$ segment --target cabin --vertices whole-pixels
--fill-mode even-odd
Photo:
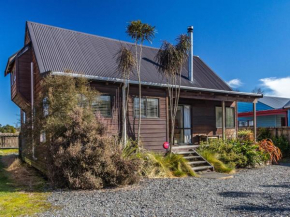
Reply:
[[[25,31],[25,38],[23,47],[9,58],[5,72],[5,76],[10,75],[11,85],[11,99],[21,110],[21,125],[25,128],[25,115],[33,111],[35,97],[41,90],[41,80],[46,73],[50,73],[56,76],[68,76],[67,70],[71,71],[70,76],[84,76],[91,80],[91,85],[102,94],[101,103],[95,107],[103,116],[110,127],[111,134],[122,136],[122,99],[123,80],[117,72],[116,55],[122,45],[131,48],[135,45],[127,42],[79,32],[27,21]],[[193,45],[188,59],[183,68],[181,82],[181,92],[174,135],[174,148],[196,148],[200,142],[210,139],[236,138],[238,125],[237,118],[237,102],[245,102],[253,104],[253,114],[254,118],[257,99],[263,96],[259,94],[239,92],[234,91],[198,56],[193,56]],[[163,143],[169,140],[169,111],[167,85],[165,78],[157,71],[155,57],[158,49],[153,47],[143,46],[141,74],[142,94],[142,118],[141,137],[144,148],[154,151],[164,152]],[[130,78],[130,86],[129,103],[126,126],[128,130],[128,136],[133,137],[137,135],[138,117],[138,79],[135,72]],[[23,159],[38,167],[45,164],[45,147],[40,143],[30,147],[22,141],[20,151]],[[193,35],[192,28],[188,28],[188,33],[193,41]]]
[[[289,117],[290,119],[290,98],[286,98],[270,96],[265,96],[262,98],[258,99],[257,104],[257,127],[285,127],[290,126]],[[253,127],[253,116],[252,107],[250,103],[242,102],[238,102],[238,117],[239,127]]]

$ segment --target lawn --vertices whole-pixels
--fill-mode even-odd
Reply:
[[[0,150],[0,216],[16,216],[31,215],[45,211],[51,209],[51,204],[47,202],[47,198],[50,193],[44,191],[45,181],[42,177],[37,174],[33,169],[28,167],[27,165],[23,165],[17,157],[17,155],[11,154],[18,150],[6,149],[4,150]]]

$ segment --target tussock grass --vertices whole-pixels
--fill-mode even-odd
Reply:
[[[1,154],[0,157],[0,216],[28,216],[45,211],[52,208],[52,205],[46,200],[50,193],[43,191],[45,182],[42,177],[38,176],[34,170],[21,163],[17,156],[13,155],[5,155]]]
[[[233,173],[235,172],[234,167],[229,166],[225,164],[221,161],[218,159],[218,155],[217,153],[213,153],[207,150],[202,150],[204,151],[199,152],[207,161],[213,165],[216,172],[227,173]]]

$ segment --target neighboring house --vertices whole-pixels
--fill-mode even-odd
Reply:
[[[259,99],[256,106],[257,106],[256,112],[257,118],[257,127],[273,127],[290,126],[289,117],[290,119],[290,98],[285,98],[269,96],[265,96]],[[253,126],[253,118],[252,105],[251,103],[239,102],[238,105],[238,119],[240,127],[246,127]]]
[[[26,22],[24,47],[9,58],[5,71],[5,75],[11,74],[11,98],[21,109],[21,122],[23,127],[25,114],[32,111],[33,100],[41,90],[40,82],[45,73],[51,73],[57,76],[69,75],[64,70],[70,70],[75,73],[68,73],[72,76],[84,75],[93,82],[90,84],[102,94],[101,103],[95,106],[108,122],[112,134],[121,135],[122,130],[122,95],[123,81],[117,71],[116,54],[122,45],[131,48],[134,44],[122,41],[69,30],[31,22]],[[190,56],[189,60],[193,66],[193,70],[189,70],[188,63],[184,66],[182,74],[180,104],[176,118],[175,145],[189,145],[198,144],[202,137],[235,137],[237,129],[237,116],[236,105],[237,101],[252,102],[263,95],[258,94],[238,92],[234,91],[197,56]],[[151,47],[144,46],[141,71],[142,91],[144,109],[142,118],[141,137],[144,148],[155,151],[163,151],[162,143],[169,140],[169,126],[168,99],[166,81],[156,68],[155,56],[158,49]],[[136,73],[130,77],[130,91],[128,119],[128,135],[134,138],[137,133],[138,117],[134,114],[138,114],[138,80]],[[39,164],[44,163],[45,148],[40,142],[35,145],[35,158],[31,153],[31,147],[23,142],[22,147],[22,155],[31,161],[35,161]]]

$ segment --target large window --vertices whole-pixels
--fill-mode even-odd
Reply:
[[[92,104],[93,111],[98,112],[104,117],[110,117],[112,116],[111,101],[111,96],[107,95],[100,95],[102,96],[97,96],[95,101]]]
[[[144,118],[158,118],[159,116],[159,100],[155,98],[141,98],[141,117]],[[139,98],[134,98],[134,113],[135,117],[139,117]]]
[[[226,128],[234,128],[235,126],[235,112],[234,108],[228,107],[226,107],[226,118],[225,116],[226,122]],[[222,128],[222,107],[216,107],[216,127],[218,128]]]

